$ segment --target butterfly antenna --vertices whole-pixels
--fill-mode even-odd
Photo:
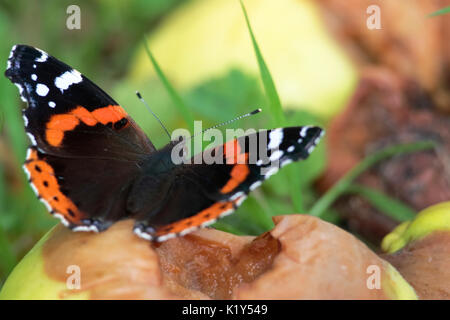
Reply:
[[[151,109],[149,106],[138,91],[136,91],[136,94],[137,96],[146,107],[149,111],[155,118],[160,124],[167,134],[169,138],[169,140],[171,139],[171,135],[170,134],[159,118],[157,116]]]
[[[263,110],[259,108],[255,110],[239,116],[235,118],[215,125],[206,129],[205,129],[199,133],[198,133],[195,135],[191,136],[191,138],[193,138],[200,134],[202,134],[207,131],[211,129],[213,129],[229,124],[233,122],[250,116],[258,113],[262,111]]]

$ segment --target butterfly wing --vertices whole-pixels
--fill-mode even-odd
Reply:
[[[123,217],[125,213],[125,198],[131,182],[140,172],[139,164],[147,155],[155,150],[154,146],[125,110],[103,91],[79,72],[39,49],[24,45],[17,45],[12,48],[7,64],[6,76],[18,87],[22,100],[28,103],[28,107],[22,111],[26,132],[31,141],[24,167],[32,187],[51,213],[60,218],[64,224],[76,230],[103,230],[113,222]]]
[[[320,127],[293,127],[264,130],[232,140],[223,145],[216,148],[207,150],[201,154],[204,163],[205,159],[220,160],[213,163],[195,164],[195,159],[191,160],[192,164],[181,165],[172,171],[173,176],[166,179],[164,191],[161,196],[162,200],[157,207],[158,212],[139,217],[134,229],[135,233],[144,238],[151,240],[162,241],[179,235],[183,235],[199,227],[205,226],[213,223],[218,219],[231,213],[245,200],[249,192],[260,186],[262,182],[274,174],[282,167],[294,161],[306,159],[318,143],[324,132]]]

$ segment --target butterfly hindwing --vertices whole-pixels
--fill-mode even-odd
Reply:
[[[213,223],[218,219],[232,213],[246,198],[249,192],[260,186],[263,182],[285,165],[298,160],[306,159],[318,143],[324,132],[320,127],[291,127],[269,130],[264,130],[232,140],[221,146],[202,152],[203,161],[207,158],[222,159],[217,163],[207,163],[195,164],[193,158],[190,164],[185,164],[172,171],[172,175],[177,175],[177,179],[168,178],[171,186],[168,200],[157,214],[140,216],[135,226],[135,233],[144,238],[157,241],[162,241],[190,231]]]

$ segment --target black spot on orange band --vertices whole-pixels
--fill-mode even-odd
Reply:
[[[63,215],[65,219],[71,223],[76,224],[82,219],[84,218],[84,214],[78,210],[78,209],[75,205],[62,191],[55,176],[53,168],[44,160],[39,158],[38,153],[35,149],[31,149],[24,166],[30,177],[30,182],[34,187],[37,193],[38,198],[45,200],[51,208],[53,213],[57,213]]]

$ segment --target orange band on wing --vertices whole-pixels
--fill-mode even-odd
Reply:
[[[105,125],[109,123],[113,124],[127,117],[127,114],[123,108],[117,105],[111,105],[94,110],[92,112],[81,106],[77,107],[66,114],[59,114],[53,115],[47,123],[45,135],[46,141],[51,145],[57,147],[61,145],[66,131],[74,130],[81,122],[89,126],[94,126],[99,123]],[[130,124],[128,123],[124,127]]]
[[[83,107],[79,106],[70,112],[70,116],[74,117],[78,120],[80,120],[87,125],[92,126],[96,125],[99,121],[94,117],[92,113],[90,112],[85,108]]]
[[[215,203],[211,206],[203,210],[197,214],[191,217],[180,220],[171,224],[165,226],[157,230],[154,236],[158,237],[163,236],[170,233],[176,234],[181,232],[188,228],[199,227],[204,223],[210,221],[214,221],[219,218],[219,216],[225,212],[230,210],[234,210],[234,201],[228,202],[219,202]]]
[[[123,108],[117,105],[111,105],[109,106],[97,109],[91,112],[91,113],[94,117],[96,119],[101,123],[105,125],[110,122],[114,123],[119,121],[125,117],[127,117],[127,114]]]
[[[46,139],[49,144],[53,146],[59,146],[64,138],[64,132],[72,130],[79,124],[79,119],[75,116],[71,114],[58,114],[52,116],[50,120],[46,126]]]
[[[225,159],[226,164],[235,164],[239,163],[242,164],[247,163],[248,157],[248,153],[243,152],[240,145],[239,141],[236,139],[229,141],[223,145],[223,151]]]
[[[33,149],[30,153],[24,166],[30,177],[30,182],[34,187],[39,197],[41,197],[51,208],[54,212],[63,215],[66,220],[74,224],[76,224],[85,217],[78,209],[72,201],[61,192],[60,187],[56,178],[52,167],[48,163],[43,160],[39,159],[37,151]]]
[[[234,139],[224,144],[223,149],[226,164],[235,164],[230,173],[231,178],[221,190],[220,189],[221,193],[228,193],[234,190],[241,183],[245,180],[249,173],[249,168],[246,164],[248,161],[248,153],[243,152],[243,151],[238,140]]]
[[[232,191],[237,187],[246,179],[250,172],[248,165],[244,164],[236,164],[232,169],[230,174],[231,178],[227,183],[220,191],[222,194],[228,193]]]

